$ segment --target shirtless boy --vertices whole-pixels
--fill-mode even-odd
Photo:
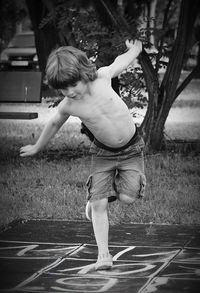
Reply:
[[[144,193],[145,182],[143,152],[144,142],[137,132],[135,124],[129,110],[122,100],[111,87],[111,79],[117,76],[131,64],[140,53],[142,49],[142,45],[140,41],[136,40],[135,42],[126,40],[127,51],[123,54],[118,56],[111,65],[96,70],[95,65],[91,63],[83,52],[70,46],[58,48],[51,53],[48,59],[46,69],[46,76],[49,86],[59,90],[64,96],[58,107],[57,112],[49,121],[35,144],[25,146],[20,149],[20,155],[23,157],[34,155],[43,149],[50,140],[71,115],[79,117],[94,136],[94,140],[91,146],[90,151],[92,155],[92,160],[90,174],[87,184],[88,196],[87,194],[86,217],[92,221],[95,237],[98,248],[98,258],[94,268],[98,269],[109,269],[113,266],[112,257],[109,252],[108,241],[109,224],[107,210],[108,203],[116,199],[129,204],[134,202],[136,198],[142,197]]]

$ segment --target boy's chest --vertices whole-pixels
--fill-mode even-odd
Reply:
[[[85,99],[70,101],[67,106],[69,114],[73,116],[76,116],[80,118],[81,119],[85,119],[90,118],[96,115],[97,113],[97,105],[95,105],[94,101],[90,101],[90,99],[83,98]]]
[[[93,97],[86,98],[88,97],[78,100],[71,101],[68,106],[68,109],[71,115],[79,117],[82,120],[88,120],[97,118],[102,115],[106,115],[110,113],[111,111],[111,100],[110,102],[108,98],[103,99],[105,98]]]

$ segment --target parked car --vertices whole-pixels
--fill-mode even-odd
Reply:
[[[34,33],[32,31],[29,31],[25,32],[17,33],[13,38],[8,45],[8,47],[1,52],[0,59],[0,69],[2,70],[6,70],[31,69],[35,69],[37,70],[39,68],[38,63],[38,57],[36,52],[35,41]]]

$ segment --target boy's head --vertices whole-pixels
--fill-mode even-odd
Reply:
[[[76,83],[81,80],[86,82],[95,80],[97,76],[96,66],[89,60],[84,52],[71,46],[65,46],[59,48],[52,51],[48,58],[46,68],[46,79],[49,86],[55,89],[64,89]]]

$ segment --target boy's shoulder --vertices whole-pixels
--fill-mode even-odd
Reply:
[[[58,107],[58,111],[63,115],[67,115],[69,114],[70,116],[71,112],[70,114],[70,109],[71,103],[70,103],[71,101],[66,97],[65,96],[59,104]]]
[[[109,66],[104,66],[106,67],[102,67],[97,70],[98,76],[98,78],[104,78],[111,79],[109,68]]]

